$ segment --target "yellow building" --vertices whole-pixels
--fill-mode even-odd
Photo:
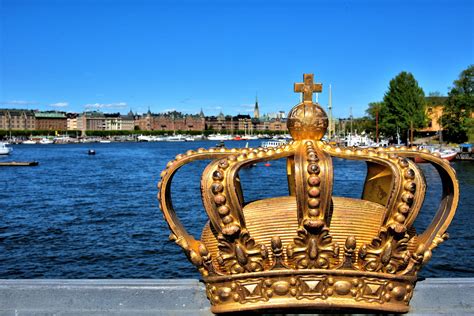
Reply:
[[[427,123],[427,127],[420,129],[421,132],[437,132],[443,129],[441,125],[441,118],[443,114],[444,105],[437,105],[435,106],[427,106],[426,109],[426,114],[428,119]]]
[[[425,128],[419,129],[420,132],[435,133],[443,130],[441,124],[441,119],[443,112],[444,106],[447,100],[447,97],[439,96],[430,96],[426,98],[426,107],[427,125]]]

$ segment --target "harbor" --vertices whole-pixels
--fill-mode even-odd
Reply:
[[[180,153],[215,146],[217,141],[196,141],[192,142],[142,142],[73,144],[61,145],[12,145],[13,151],[8,159],[23,161],[39,161],[39,165],[33,168],[1,168],[0,205],[2,220],[0,227],[0,239],[3,250],[0,255],[0,278],[20,279],[37,278],[199,278],[198,272],[187,261],[181,250],[168,240],[168,229],[158,209],[156,197],[160,173],[168,161]],[[474,164],[469,161],[454,161],[450,163],[457,172],[461,190],[459,206],[449,231],[451,238],[434,251],[433,260],[421,271],[421,277],[472,277],[474,273],[472,258],[474,250],[468,243],[474,239],[473,231],[464,224],[471,219],[474,206],[470,193],[474,191]],[[197,163],[178,171],[179,179],[173,185],[172,194],[189,196],[176,202],[175,208],[194,236],[198,238],[207,218],[200,202],[200,175],[207,163]],[[241,171],[240,175],[246,200],[287,195],[286,181],[285,160],[275,160],[267,167],[263,163]],[[334,195],[360,198],[367,167],[363,162],[334,159]],[[436,172],[430,164],[419,164],[429,184],[425,202],[415,225],[420,231],[427,226],[437,207],[441,192],[440,181]],[[224,141],[226,148],[241,148],[246,146],[247,141]],[[248,141],[250,149],[261,146],[260,140]],[[258,174],[262,186],[251,185]],[[95,150],[97,155],[87,155],[89,149]]]

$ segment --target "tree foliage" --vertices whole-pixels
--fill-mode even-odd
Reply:
[[[369,116],[365,116],[360,118],[353,118],[351,123],[351,119],[339,119],[336,129],[339,131],[339,135],[343,135],[351,131],[351,126],[352,124],[352,132],[360,134],[362,133],[373,134],[375,133],[375,122]]]
[[[468,138],[468,133],[473,134],[473,120],[471,117],[474,110],[474,65],[470,65],[469,67],[461,72],[458,79],[453,82],[454,87],[452,87],[448,95],[448,99],[444,109],[441,124],[444,130],[443,134],[446,141],[460,143],[466,141]]]
[[[379,136],[391,136],[395,135],[390,133],[392,132],[382,123],[382,118],[387,117],[387,108],[384,102],[381,101],[377,102],[370,102],[366,111],[368,117],[372,123],[374,137],[377,137],[376,133],[377,117],[378,115],[378,130]]]
[[[415,128],[424,127],[426,122],[425,103],[425,97],[423,89],[419,85],[411,73],[403,71],[390,81],[388,90],[385,94],[383,104],[380,110],[379,119],[381,131],[388,136],[394,136],[397,132],[397,128],[400,129],[400,135],[403,140],[407,140],[407,132],[412,125]]]

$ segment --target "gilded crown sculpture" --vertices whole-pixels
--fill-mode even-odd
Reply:
[[[170,238],[178,244],[201,273],[211,305],[211,312],[218,313],[254,310],[315,309],[356,309],[392,312],[407,312],[420,268],[431,259],[432,250],[448,237],[446,231],[455,213],[459,197],[459,188],[454,169],[442,158],[415,147],[363,148],[334,146],[322,140],[328,125],[328,119],[324,110],[312,100],[312,92],[322,92],[322,85],[313,83],[313,74],[305,74],[303,83],[294,84],[294,91],[302,93],[302,101],[289,112],[287,122],[289,131],[293,139],[290,143],[272,148],[216,148],[191,150],[169,162],[158,183],[160,207],[171,231]],[[173,175],[181,166],[197,160],[213,160],[202,173],[201,186],[203,205],[209,218],[199,241],[187,233],[174,211],[170,192]],[[249,202],[244,200],[238,172],[248,165],[283,158],[287,161],[288,195]],[[366,161],[367,171],[361,199],[333,196],[333,170],[332,157]],[[411,158],[423,158],[434,166],[442,181],[442,195],[437,212],[431,223],[424,232],[416,232],[413,224],[423,203],[426,187],[425,177]]]

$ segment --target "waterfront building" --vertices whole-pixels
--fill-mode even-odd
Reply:
[[[286,132],[287,130],[286,119],[287,119],[286,115],[284,111],[279,111],[277,112],[269,113],[265,114],[260,118],[258,124],[257,122],[256,129],[259,131],[282,131]]]
[[[137,129],[144,131],[152,131],[187,132],[191,131],[202,132],[209,130],[234,134],[255,134],[270,131],[287,131],[285,112],[281,111],[263,115],[259,114],[258,100],[256,100],[253,117],[247,114],[225,115],[221,112],[216,116],[205,116],[201,108],[200,114],[190,115],[176,111],[155,114],[150,111],[142,115],[135,114],[131,111],[125,115],[118,113],[105,113],[98,111],[86,111],[82,113],[69,113],[50,111],[10,110],[0,110],[0,130],[16,129],[20,130],[48,130],[63,131],[67,130],[92,131],[113,131],[124,130],[131,131]]]
[[[425,108],[427,119],[427,126],[424,128],[418,130],[421,132],[425,132],[429,134],[435,134],[443,130],[442,125],[442,120],[441,120],[443,113],[444,107],[446,103],[448,98],[444,96],[429,96],[425,98],[426,102],[426,108]]]
[[[137,120],[139,124],[135,123],[139,128],[141,130],[152,131],[150,130],[173,131],[204,131],[205,127],[205,118],[201,114],[195,115],[183,114],[180,112],[174,111],[166,113],[153,114],[149,109],[146,115],[138,116]]]
[[[134,117],[129,115],[122,115],[119,113],[106,113],[104,114],[105,120],[105,130],[134,130],[135,124]]]
[[[48,111],[43,112],[39,111],[34,113],[35,119],[35,126],[36,130],[46,130],[63,131],[67,130],[67,118],[64,112]]]
[[[258,122],[258,120],[254,120],[248,115],[243,115],[241,114],[234,116],[229,115],[225,116],[222,112],[217,116],[212,116],[206,117],[205,122],[205,126],[207,130],[212,130],[217,132],[221,132],[225,131],[232,134],[237,133],[240,131],[246,134],[252,134],[255,129],[256,131],[256,125]]]
[[[135,117],[132,111],[131,111],[126,115],[121,115],[121,120],[122,130],[124,130],[131,131],[135,129]]]
[[[84,131],[89,130],[105,130],[106,128],[106,118],[104,114],[104,113],[97,111],[86,111],[88,112],[84,112],[78,116],[77,121],[77,126],[78,130]]]
[[[15,109],[0,109],[0,130],[35,130],[36,126],[35,125],[35,116],[33,110]]]
[[[6,111],[2,110],[0,110],[0,130],[7,130],[8,128],[8,116]]]
[[[105,120],[105,130],[122,130],[122,122],[120,113],[106,113],[104,114]]]
[[[255,134],[267,131],[287,131],[286,123],[286,119],[280,118],[270,118],[266,115],[262,116],[260,119],[252,118],[248,115],[239,114],[235,116],[226,116],[222,115],[206,117],[206,130],[213,130],[217,132],[221,132],[225,131],[232,134],[240,133],[249,134]]]
[[[262,115],[262,119],[269,119],[269,120],[273,119],[277,119],[282,120],[287,118],[286,115],[285,111],[280,111],[276,112],[272,112],[268,113],[263,116]]]
[[[78,130],[78,114],[76,113],[68,113],[66,114],[67,122],[67,130]]]
[[[135,126],[138,126],[138,129],[141,130],[149,131],[152,130],[153,122],[153,116],[149,108],[146,114],[147,115],[144,115],[138,116],[136,120],[135,121]]]
[[[274,118],[276,119],[272,119],[263,122],[263,127],[259,127],[261,126],[259,124],[258,130],[275,131],[279,131],[286,132],[288,131],[288,127],[286,125],[286,119],[278,118]]]

